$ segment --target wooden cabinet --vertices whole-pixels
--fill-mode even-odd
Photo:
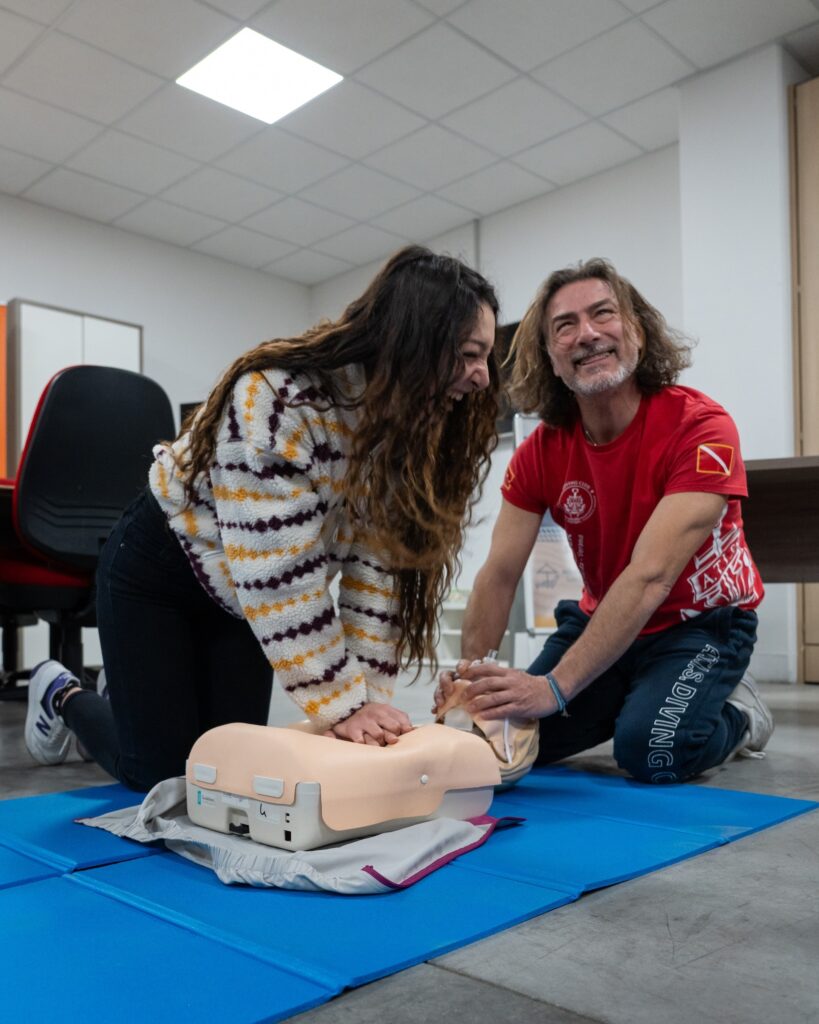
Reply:
[[[819,78],[797,85],[792,91],[793,105],[792,127],[792,214],[795,346],[794,351],[794,392],[796,412],[796,452],[803,456],[819,455]],[[800,677],[807,682],[819,683],[819,585],[813,583],[802,586],[800,596],[801,620],[799,641]],[[819,518],[819,505],[812,512]]]

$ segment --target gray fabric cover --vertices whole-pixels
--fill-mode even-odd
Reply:
[[[401,829],[316,850],[291,852],[260,844],[247,838],[220,833],[193,824],[187,816],[184,777],[162,781],[147,794],[141,805],[78,821],[82,824],[103,829],[116,835],[141,842],[163,841],[168,849],[196,863],[211,868],[223,883],[364,895],[389,892],[401,888],[489,837],[494,824],[493,819],[481,819],[478,824],[443,817]],[[386,884],[369,872],[367,866],[393,885]]]

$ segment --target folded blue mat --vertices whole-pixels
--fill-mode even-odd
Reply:
[[[445,953],[572,901],[572,894],[501,877],[490,878],[460,867],[472,854],[439,870],[408,889],[386,894],[354,897],[323,893],[225,886],[211,871],[174,856],[119,863],[71,877],[80,884],[198,932],[265,961],[302,973],[330,988],[354,987]],[[524,832],[526,827],[505,829],[507,833]],[[497,831],[485,846],[496,841]]]
[[[324,1002],[335,993],[318,983],[109,898],[76,883],[74,874],[0,891],[0,919],[2,923],[2,1015],[4,1020],[96,1024],[145,1024],[179,1024],[183,1022],[234,1024],[280,1020]]]
[[[75,825],[75,818],[94,816],[139,803],[142,797],[122,785],[116,784],[53,794],[0,801],[0,847],[54,868],[61,873],[134,858],[142,858],[158,853],[157,848],[124,840],[103,831]],[[13,878],[13,866],[9,868],[10,874],[6,877],[4,861],[0,861],[0,888]]]
[[[48,865],[43,862],[0,846],[0,889],[23,884],[57,876],[62,873],[58,867]]]
[[[511,795],[495,801],[492,812],[523,816],[526,820],[523,827],[496,832],[484,854],[479,847],[461,862],[469,869],[567,891],[577,896],[585,892],[626,880],[676,862],[719,845],[719,841],[663,827],[622,822],[613,819],[573,813],[555,804],[539,806],[533,801],[514,803]]]
[[[659,786],[637,782],[623,777],[588,773],[561,766],[551,766],[534,770],[513,788],[497,797],[489,813],[498,816],[506,814],[526,814],[525,808],[555,806],[561,810],[630,823],[655,825],[722,842],[727,842],[786,820],[819,806],[812,801],[706,787],[695,784]]]
[[[175,1018],[196,1014],[197,1020],[238,1023],[285,1018],[326,1000],[345,987],[356,986],[439,955],[572,901],[584,892],[643,874],[811,810],[817,803],[688,785],[657,787],[555,767],[536,770],[493,802],[492,814],[526,817],[524,825],[497,831],[488,842],[405,890],[373,897],[224,886],[212,872],[169,853],[145,857],[154,850],[73,823],[73,819],[135,804],[135,794],[116,786],[0,803],[0,888],[0,921],[0,963],[11,970],[15,986],[4,986],[3,1010],[32,1020],[31,993],[44,1003],[34,1019],[93,1022]],[[71,920],[72,948],[82,949],[82,957],[49,958],[49,985],[41,985],[43,935],[61,934],[66,920]],[[63,877],[33,881],[38,868],[74,872]]]

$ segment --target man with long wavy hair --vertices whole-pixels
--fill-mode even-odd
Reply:
[[[756,608],[763,595],[762,583],[744,539],[739,498],[748,495],[736,427],[724,409],[702,393],[675,383],[689,360],[689,346],[667,326],[661,314],[605,260],[595,259],[551,274],[523,319],[513,341],[512,401],[519,410],[537,413],[542,422],[512,457],[502,489],[504,500],[487,562],[477,576],[464,621],[461,676],[472,681],[463,696],[467,709],[485,719],[539,719],[539,764],[554,762],[614,737],[614,757],[634,778],[653,783],[689,779],[743,751],[761,752],[773,729],[773,720],[746,671],[756,637]],[[528,672],[487,663],[468,665],[499,645],[515,591],[546,511],[566,530],[583,582],[581,601],[561,601],[556,610],[557,627]],[[453,688],[452,677],[444,672],[435,698],[440,706]]]

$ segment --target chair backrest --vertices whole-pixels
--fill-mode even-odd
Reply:
[[[174,436],[175,428],[169,398],[158,384],[143,375],[116,368],[80,364],[58,372],[46,386],[30,427],[15,484],[15,523],[23,543],[45,558],[82,570],[95,568],[101,548],[122,512],[146,484],[154,443]]]

